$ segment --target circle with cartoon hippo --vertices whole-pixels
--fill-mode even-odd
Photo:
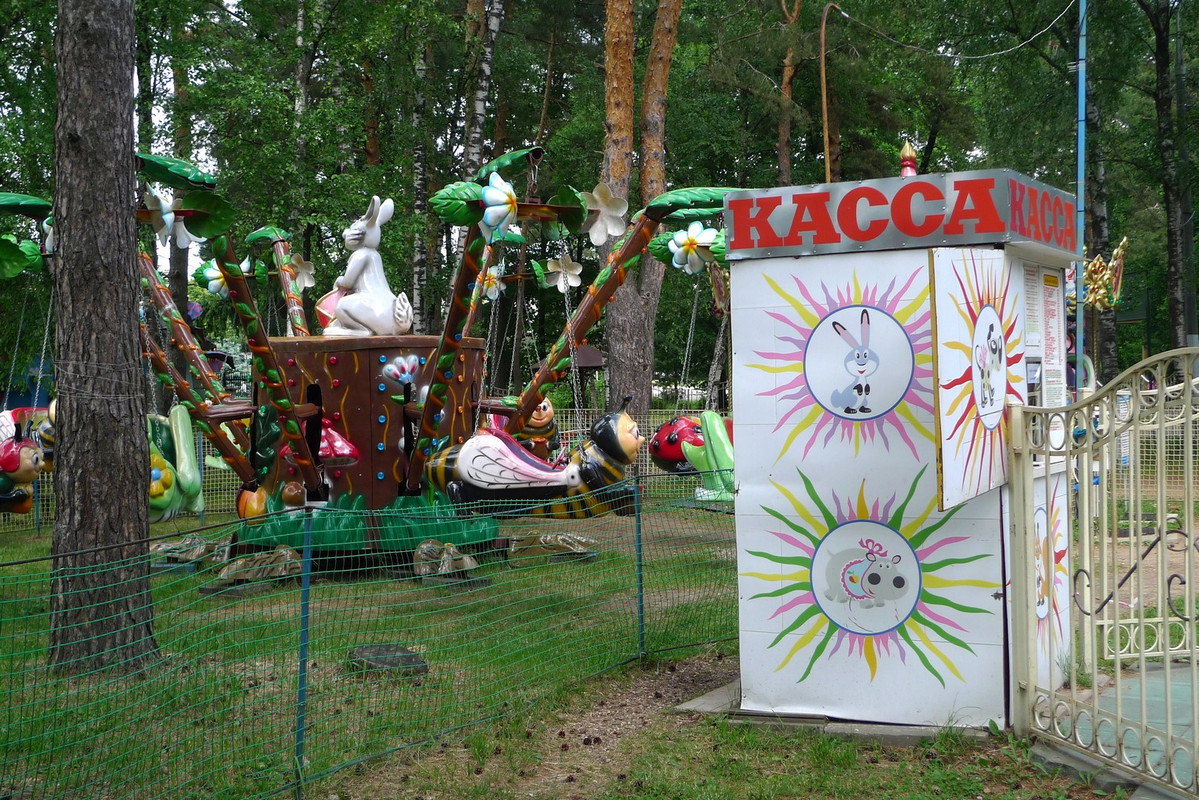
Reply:
[[[834,528],[821,541],[812,557],[811,568],[811,585],[816,602],[829,620],[844,630],[866,636],[881,634],[898,627],[913,613],[921,591],[921,571],[915,552],[905,537],[883,523],[867,520],[853,520]]]
[[[980,419],[986,429],[994,430],[1002,420],[1007,386],[1007,368],[1006,345],[1002,322],[996,308],[988,304],[980,309],[973,333],[971,348],[971,361],[973,396]]]
[[[825,316],[811,332],[804,353],[803,368],[811,395],[825,410],[838,417],[852,421],[862,421],[876,419],[892,411],[908,392],[914,372],[914,356],[912,344],[904,327],[886,311],[875,307],[855,305],[838,308]]]

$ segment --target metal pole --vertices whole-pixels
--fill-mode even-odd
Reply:
[[[635,551],[636,581],[637,593],[638,637],[638,654],[641,659],[646,655],[643,567],[642,521],[640,486],[639,475],[634,472],[634,479]]]
[[[1085,278],[1085,181],[1086,146],[1085,124],[1086,114],[1086,62],[1087,0],[1080,0],[1079,21],[1079,38],[1077,102],[1078,113],[1077,124],[1076,220],[1078,259],[1076,266],[1075,290],[1076,294],[1076,333],[1075,352],[1076,356],[1075,387],[1076,392],[1083,387],[1085,380],[1084,372],[1081,368],[1085,354],[1084,310],[1086,293]]]
[[[296,800],[300,800],[302,793],[305,741],[307,676],[309,641],[310,583],[312,551],[312,508],[305,508],[305,516],[303,558],[301,580],[301,617],[296,720],[294,770]]]
[[[828,13],[830,9],[842,10],[834,3],[830,2],[825,7],[822,14],[820,32],[820,77],[822,101],[823,136],[825,171],[826,183],[831,183],[831,163],[829,157],[829,141],[828,108],[826,73],[826,27]]]
[[[1184,310],[1186,341],[1188,347],[1199,346],[1199,320],[1196,303],[1196,280],[1193,255],[1194,233],[1194,218],[1191,192],[1189,154],[1184,122],[1187,114],[1187,89],[1183,54],[1182,5],[1179,1],[1176,12],[1175,55],[1175,71],[1177,114],[1179,133],[1177,138],[1178,146],[1179,184],[1182,188],[1181,197],[1183,222],[1182,235],[1182,248],[1184,287]]]

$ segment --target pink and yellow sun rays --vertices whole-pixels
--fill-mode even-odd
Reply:
[[[1064,639],[1063,603],[1068,602],[1069,592],[1068,586],[1069,580],[1067,557],[1069,548],[1065,531],[1064,511],[1058,493],[1062,479],[1059,475],[1053,487],[1047,487],[1047,528],[1044,546],[1045,569],[1048,574],[1047,598],[1048,612],[1043,618],[1038,615],[1037,626],[1037,639],[1043,652],[1048,656],[1058,651]]]
[[[912,436],[934,439],[931,429],[915,417],[914,408],[933,414],[932,389],[932,336],[928,286],[907,295],[922,270],[914,270],[899,287],[898,276],[884,287],[878,284],[861,284],[855,271],[849,284],[832,288],[821,282],[822,299],[815,296],[798,276],[792,276],[797,291],[793,294],[768,276],[763,276],[773,292],[790,305],[791,313],[769,311],[765,314],[794,333],[777,335],[779,350],[755,350],[754,354],[767,361],[746,366],[773,376],[793,376],[761,394],[791,404],[779,418],[773,431],[790,427],[776,460],[784,457],[796,441],[804,438],[803,453],[805,457],[818,442],[825,447],[835,438],[852,443],[856,455],[862,443],[878,440],[890,451],[893,436],[900,438],[915,457],[919,453]],[[812,332],[832,311],[851,306],[860,306],[883,312],[901,326],[910,343],[914,362],[910,384],[898,403],[887,412],[869,419],[851,419],[831,412],[815,398],[805,374],[804,362]]]
[[[1005,470],[1006,420],[991,427],[984,423],[976,397],[972,341],[943,341],[940,347],[955,359],[959,357],[963,363],[962,371],[956,372],[946,363],[949,359],[942,357],[942,375],[956,375],[940,385],[945,397],[951,398],[942,413],[942,421],[953,421],[943,438],[946,446],[953,445],[955,456],[961,456],[965,447],[965,466],[964,485],[978,490],[993,484],[995,470]],[[1003,366],[1006,372],[1002,394],[1004,402],[1009,398],[1023,404],[1025,379],[1018,368],[1024,356],[1023,337],[1019,332],[1017,300],[1011,286],[1012,271],[984,267],[972,251],[968,251],[971,263],[962,265],[955,273],[961,298],[950,292],[949,296],[968,331],[974,331],[985,309],[990,309],[999,318],[1004,343]]]
[[[951,655],[956,651],[974,654],[971,646],[958,634],[968,631],[960,620],[965,615],[992,613],[988,609],[967,604],[950,595],[968,586],[993,591],[1000,584],[971,577],[954,577],[963,565],[993,556],[987,553],[964,554],[940,551],[967,540],[966,536],[937,536],[954,512],[929,520],[937,504],[935,496],[914,517],[904,518],[925,470],[921,468],[904,499],[868,499],[864,480],[855,498],[834,496],[831,509],[821,500],[808,477],[800,472],[805,498],[801,498],[784,485],[771,481],[790,506],[787,513],[763,506],[763,511],[782,523],[783,529],[767,531],[792,550],[779,553],[750,550],[747,554],[773,564],[777,571],[744,572],[743,577],[781,585],[750,597],[780,601],[769,619],[781,617],[788,622],[770,644],[772,648],[789,641],[790,647],[775,670],[783,670],[798,656],[806,663],[797,682],[806,680],[822,657],[831,660],[839,653],[864,660],[874,681],[882,657],[896,656],[904,663],[912,652],[926,671],[944,687],[944,672],[965,682]],[[893,623],[878,624],[874,632],[855,631],[833,619],[843,617],[842,606],[833,610],[827,599],[827,583],[822,586],[821,569],[812,569],[823,544],[847,526],[869,522],[900,542],[919,567],[915,600],[903,606],[907,614]]]

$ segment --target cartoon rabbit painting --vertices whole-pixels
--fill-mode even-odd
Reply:
[[[985,341],[986,346],[977,345],[975,355],[980,377],[980,407],[988,407],[994,405],[996,401],[996,393],[995,380],[1004,366],[1001,352],[1003,344],[1000,338],[995,332],[995,325],[990,323]]]
[[[389,287],[378,250],[381,228],[393,215],[394,205],[390,198],[381,203],[378,196],[373,196],[365,214],[343,231],[343,240],[351,252],[345,273],[336,280],[333,292],[321,299],[320,304],[335,302],[331,320],[324,328],[325,335],[341,336],[397,335],[407,333],[413,322],[413,309],[405,293],[394,295]]]
[[[844,358],[844,366],[851,378],[846,388],[832,391],[832,404],[842,408],[845,414],[870,413],[869,400],[871,389],[868,379],[877,371],[880,363],[879,355],[869,348],[870,323],[868,310],[863,307],[860,319],[860,342],[839,322],[832,322],[833,329],[850,347]]]

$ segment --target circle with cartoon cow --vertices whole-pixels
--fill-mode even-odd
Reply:
[[[879,418],[892,411],[908,392],[914,373],[913,346],[904,327],[887,312],[875,307],[853,305],[836,309],[823,318],[811,332],[804,354],[804,372],[812,397],[829,413],[850,421],[865,421]]]
[[[834,528],[821,541],[812,557],[811,584],[815,600],[828,619],[844,630],[866,636],[881,634],[897,628],[913,613],[921,590],[921,571],[915,552],[905,537],[883,523],[867,520],[853,520]]]
[[[974,329],[971,346],[971,362],[973,395],[979,418],[986,429],[994,430],[1002,419],[1007,388],[1007,365],[1006,344],[1001,318],[993,305],[984,305],[979,312]]]

